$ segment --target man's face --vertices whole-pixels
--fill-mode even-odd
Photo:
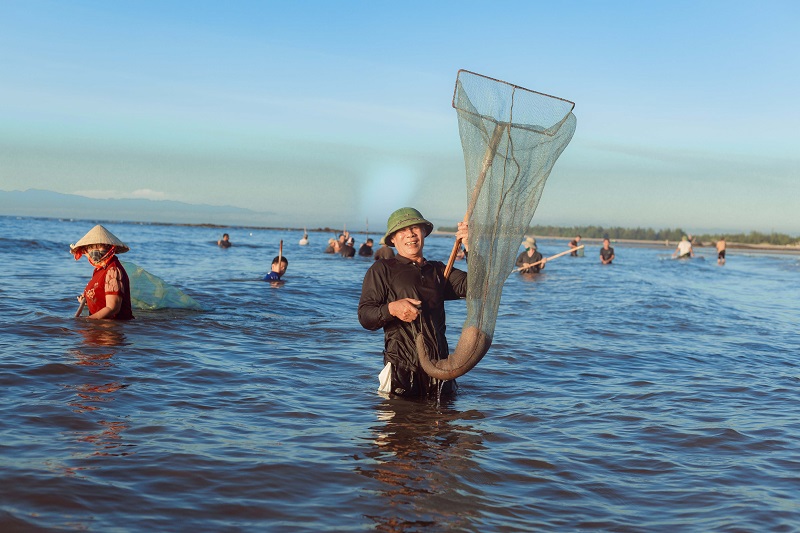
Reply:
[[[424,237],[425,233],[424,228],[420,225],[413,225],[397,231],[393,236],[393,242],[398,254],[408,258],[417,258],[421,256],[424,243]]]
[[[287,269],[287,264],[282,261],[280,263],[276,263],[278,262],[272,264],[272,271],[276,272],[280,275],[283,276],[285,273]]]

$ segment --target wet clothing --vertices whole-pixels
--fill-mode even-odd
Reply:
[[[522,267],[522,265],[526,263],[528,264],[535,263],[542,260],[543,258],[542,254],[537,251],[534,251],[533,255],[529,257],[527,250],[519,255],[517,259],[515,264],[517,268]],[[520,270],[520,273],[526,274],[531,273],[539,273],[543,265],[540,264],[535,266],[528,268]]]
[[[364,328],[373,331],[383,327],[385,344],[384,363],[392,362],[392,389],[394,394],[401,396],[424,396],[436,392],[438,381],[428,376],[420,367],[415,342],[416,333],[422,331],[431,359],[445,358],[450,354],[445,334],[446,328],[444,301],[466,297],[467,275],[464,271],[453,269],[448,280],[444,279],[444,263],[431,261],[420,265],[402,256],[375,262],[365,274],[358,310],[359,321]],[[422,301],[420,316],[413,322],[405,322],[389,314],[388,303],[405,298],[412,298]],[[453,381],[447,381],[443,393],[456,386]]]
[[[83,292],[90,315],[95,313],[106,307],[106,295],[117,295],[121,297],[122,301],[120,309],[115,316],[107,318],[117,320],[129,320],[134,318],[132,311],[129,278],[117,257],[113,256],[103,267],[95,268],[93,275]]]
[[[577,248],[579,244],[577,240],[572,240],[568,245],[572,248]],[[570,254],[570,256],[575,256],[576,258],[579,254],[578,250],[573,250]]]
[[[687,240],[683,240],[678,243],[677,248],[678,256],[679,258],[690,257],[692,253],[692,247],[691,243]]]
[[[603,260],[608,262],[604,264],[611,264],[612,262],[608,260],[614,256],[614,251],[613,247],[609,247],[608,249],[602,248],[600,250],[600,256]]]
[[[718,252],[718,259],[725,259],[726,254],[726,250],[724,249],[723,249]]]
[[[373,255],[373,250],[371,245],[365,243],[359,248],[358,253],[359,256],[370,257],[374,256]]]
[[[384,259],[392,259],[395,255],[394,251],[391,247],[387,246],[383,246],[375,252],[374,257],[375,260]]]
[[[348,244],[346,244],[341,247],[340,255],[343,257],[349,258],[354,257],[356,252],[354,247]]]
[[[227,248],[231,247],[231,242],[226,240],[222,240],[218,241],[218,246],[222,248]]]
[[[263,281],[279,281],[280,279],[280,274],[276,272],[272,271],[271,271],[263,277]]]

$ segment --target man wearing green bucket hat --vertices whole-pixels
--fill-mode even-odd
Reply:
[[[388,220],[384,243],[396,248],[396,257],[376,261],[365,274],[358,310],[359,321],[364,328],[372,331],[383,328],[385,337],[384,362],[385,366],[380,376],[380,391],[403,397],[423,397],[437,393],[441,382],[429,377],[420,367],[415,340],[418,333],[422,333],[429,354],[435,359],[446,358],[449,353],[445,332],[446,326],[444,301],[465,298],[467,287],[467,273],[454,268],[447,279],[444,275],[445,266],[442,262],[426,260],[423,255],[424,240],[433,231],[433,225],[415,208],[405,207],[393,212]],[[466,250],[468,245],[468,224],[460,221],[456,237],[461,238]],[[440,389],[443,394],[454,393],[456,388],[454,381],[446,381]]]

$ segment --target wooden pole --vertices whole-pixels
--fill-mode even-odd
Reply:
[[[79,308],[77,310],[74,316],[76,317],[80,317],[83,310],[86,304],[85,296],[80,302]]]
[[[488,171],[491,167],[499,144],[502,137],[503,132],[509,127],[508,123],[497,122],[485,154],[480,174],[471,195],[469,203],[464,218],[464,222],[468,222],[476,204]],[[446,267],[444,273],[445,280],[448,278],[451,272],[461,243],[461,239],[457,239],[455,243]]]
[[[545,261],[549,261],[567,254],[584,248],[584,244],[577,247],[567,250],[531,264],[525,267],[516,268],[513,272],[515,272],[536,266],[545,262]]]

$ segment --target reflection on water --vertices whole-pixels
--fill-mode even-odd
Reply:
[[[465,480],[477,466],[471,457],[474,451],[483,449],[483,439],[473,426],[463,421],[468,418],[477,419],[484,417],[478,412],[462,413],[451,408],[452,403],[446,400],[437,406],[432,403],[414,402],[406,400],[386,399],[376,407],[376,417],[382,423],[372,428],[374,447],[366,455],[375,461],[373,466],[358,468],[359,473],[382,482],[385,488],[378,493],[384,513],[367,517],[375,523],[377,530],[395,533],[414,531],[446,531],[465,528],[469,525],[471,510],[476,507],[470,503],[470,486]]]
[[[111,347],[119,347],[125,345],[125,336],[123,330],[123,324],[114,321],[82,319],[77,320],[82,323],[74,330],[84,338],[84,343],[86,347],[104,346]]]
[[[124,444],[121,433],[130,426],[127,421],[109,420],[109,413],[103,413],[117,398],[117,393],[129,386],[116,380],[110,381],[103,380],[103,374],[114,369],[113,358],[118,348],[127,344],[122,324],[111,321],[79,320],[79,325],[75,330],[83,339],[83,343],[69,351],[77,366],[88,367],[89,372],[85,376],[98,378],[99,383],[84,383],[65,385],[75,391],[75,397],[68,404],[75,413],[103,416],[95,421],[100,428],[96,431],[77,431],[73,434],[78,442],[91,444],[93,448],[87,453],[74,453],[72,458],[84,458],[88,456],[124,456],[132,452],[117,450],[131,445]]]
[[[113,401],[113,396],[107,396],[127,386],[114,382],[100,385],[94,385],[84,384],[86,385],[70,386],[75,389],[79,400],[69,404],[75,408],[75,412],[86,412],[100,410],[99,406],[92,405],[92,403],[96,403]]]
[[[95,449],[88,455],[95,456],[123,456],[130,455],[133,451],[126,451],[125,448],[134,446],[125,444],[121,436],[122,431],[130,427],[127,422],[101,420],[97,423],[104,428],[101,431],[92,433],[77,432],[77,441],[92,444]],[[86,457],[87,454],[73,454],[74,458],[82,457]]]

